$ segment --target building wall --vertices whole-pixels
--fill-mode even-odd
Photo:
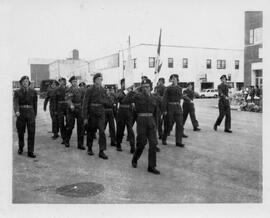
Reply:
[[[234,83],[244,81],[243,72],[244,63],[243,60],[243,50],[230,50],[220,49],[198,48],[174,46],[161,46],[161,60],[163,63],[161,70],[158,77],[164,77],[167,85],[169,84],[168,79],[171,74],[178,74],[181,82],[194,82],[195,86],[195,91],[200,91],[201,89],[202,78],[206,76],[206,82],[212,82],[215,89],[220,82],[219,77],[224,74],[231,74],[231,78]],[[153,82],[155,77],[154,72],[155,68],[149,68],[149,57],[156,57],[157,45],[150,45],[142,44],[131,48],[132,58],[136,58],[137,67],[133,71],[134,82],[140,82],[142,75],[148,76]],[[127,60],[127,50],[119,51],[120,64],[118,68],[103,70],[104,84],[108,82],[119,84],[120,79],[123,77],[123,60]],[[219,59],[226,60],[226,69],[217,69],[217,60]],[[212,59],[212,68],[207,70],[206,66],[206,59]],[[188,58],[188,68],[183,68],[182,63],[182,58]],[[173,68],[168,68],[168,58],[173,58],[174,62]],[[235,60],[239,60],[240,65],[238,70],[235,69]],[[128,77],[127,76],[124,71],[124,77]]]
[[[261,11],[249,11],[245,12],[245,39],[244,60],[244,80],[245,86],[255,85],[255,74],[252,69],[252,64],[255,63],[260,63],[262,62],[262,58],[260,55],[260,48],[261,50],[263,46],[262,43],[262,38],[256,42],[257,41],[250,41],[250,34],[255,34],[250,32],[253,29],[262,28],[262,21],[263,15]]]
[[[42,80],[49,79],[49,64],[30,64],[30,73],[31,81],[34,81],[35,83],[35,87],[39,87]]]

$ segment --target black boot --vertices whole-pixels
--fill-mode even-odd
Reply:
[[[156,152],[160,152],[160,149],[157,145],[156,148]]]
[[[224,132],[231,133],[232,133],[232,131],[228,129],[225,129]]]
[[[53,140],[57,139],[59,136],[58,134],[54,134],[52,137]]]
[[[28,157],[32,158],[36,158],[36,154],[35,156],[33,152],[28,152]]]
[[[188,138],[188,136],[183,133],[182,136],[184,138]]]
[[[184,147],[184,144],[180,143],[176,143],[176,146],[179,147]]]
[[[161,173],[154,167],[148,167],[148,172],[158,175]]]
[[[217,130],[217,124],[215,124],[213,128],[216,132]]]
[[[135,146],[131,146],[130,153],[133,154],[134,154],[135,150]]]
[[[99,152],[99,157],[103,159],[108,159],[108,156],[102,151]]]
[[[192,130],[194,131],[200,131],[201,129],[197,127]]]
[[[23,148],[19,148],[18,150],[18,154],[21,155],[23,152]]]
[[[79,150],[85,150],[85,147],[81,145],[77,147]]]
[[[121,144],[118,143],[117,146],[117,151],[122,151]]]
[[[91,156],[95,154],[93,152],[92,150],[93,149],[88,147],[87,154]]]
[[[133,168],[137,168],[137,159],[136,161],[133,157],[132,162],[132,166]]]

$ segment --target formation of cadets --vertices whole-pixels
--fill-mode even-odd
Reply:
[[[131,163],[132,167],[136,168],[139,159],[147,143],[149,144],[148,157],[148,172],[156,174],[161,174],[156,168],[156,152],[160,151],[158,144],[158,138],[161,140],[163,145],[167,145],[167,138],[170,134],[175,123],[175,146],[180,147],[185,147],[181,139],[187,137],[184,133],[184,125],[188,116],[190,116],[194,131],[200,131],[199,124],[195,115],[195,109],[193,101],[194,95],[192,84],[188,83],[187,89],[182,92],[182,88],[179,85],[179,79],[177,74],[172,74],[169,79],[171,85],[167,87],[163,86],[165,82],[164,78],[160,78],[153,92],[152,82],[145,76],[142,77],[141,86],[137,88],[131,87],[126,90],[125,83],[125,79],[121,79],[121,88],[115,93],[113,89],[105,89],[102,85],[102,74],[98,73],[93,76],[93,85],[88,87],[83,83],[77,84],[76,76],[72,76],[69,80],[71,86],[67,88],[67,82],[65,78],[60,78],[58,82],[53,82],[45,100],[43,108],[45,112],[49,101],[49,108],[52,121],[52,139],[56,139],[61,136],[63,145],[70,148],[70,141],[75,124],[77,121],[77,148],[81,150],[85,150],[84,143],[84,135],[87,134],[86,141],[88,155],[94,155],[92,147],[98,129],[99,157],[103,159],[109,159],[105,152],[107,144],[105,132],[107,124],[109,124],[110,144],[115,147],[118,152],[122,152],[122,142],[124,135],[125,128],[127,128],[127,139],[130,145],[130,153],[133,155]],[[18,134],[19,144],[18,154],[22,155],[24,146],[24,134],[27,127],[28,134],[28,157],[35,158],[34,150],[35,130],[35,120],[37,113],[37,94],[35,90],[30,87],[30,82],[28,76],[23,76],[20,80],[21,88],[14,93],[14,110],[17,118],[16,125]],[[228,98],[228,86],[226,83],[227,78],[224,74],[221,78],[221,83],[218,87],[219,93],[219,116],[214,125],[214,131],[219,125],[225,115],[225,132],[231,133],[231,125],[230,106]],[[133,127],[136,121],[136,141]],[[183,110],[181,106],[181,99],[183,99]]]

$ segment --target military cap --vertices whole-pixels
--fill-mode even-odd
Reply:
[[[80,84],[79,82],[79,87],[84,86],[86,86],[86,83],[85,82],[81,82]]]
[[[224,77],[227,81],[227,78],[225,74],[221,76],[220,79],[221,81]]]
[[[144,79],[141,84],[142,86],[146,84],[149,84],[151,86],[152,84],[151,80],[147,78],[148,79]]]
[[[19,81],[20,84],[22,84],[23,80],[28,79],[30,85],[30,81],[28,76],[22,76],[20,80]]]
[[[60,77],[62,78],[59,78],[58,82],[59,80],[59,82],[63,81],[67,81],[66,80],[64,77]]]
[[[75,76],[72,76],[69,80],[70,84],[73,80],[77,80]]]
[[[177,80],[179,80],[179,76],[176,74],[172,74],[169,79],[171,81],[174,76]]]
[[[96,78],[101,77],[102,77],[102,74],[100,73],[96,73],[93,78],[93,82],[95,82]]]
[[[55,80],[54,79],[51,83],[51,85],[54,84],[58,86],[59,84],[59,82]]]
[[[158,81],[163,81],[161,82],[165,83],[165,80],[162,76],[161,79],[160,77]]]

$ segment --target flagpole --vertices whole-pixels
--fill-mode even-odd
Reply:
[[[159,39],[158,44],[157,53],[155,63],[155,70],[154,85],[156,85],[158,77],[159,72],[161,67],[160,64],[160,57],[161,41],[161,37],[162,29],[160,29]]]

